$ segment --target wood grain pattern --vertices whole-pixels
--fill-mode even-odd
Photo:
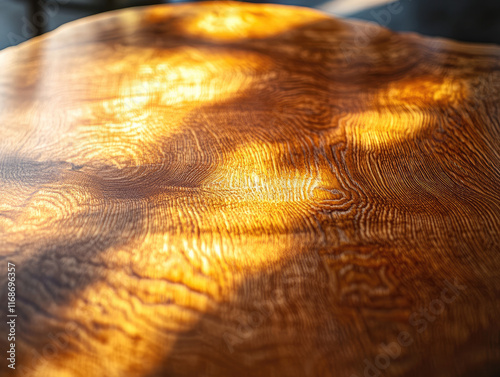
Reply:
[[[391,32],[376,25],[340,20],[307,9],[227,2],[140,8],[87,18],[0,53],[0,260],[17,264],[17,370],[1,369],[0,375],[44,377],[113,376],[458,376],[495,376],[500,370],[500,257],[500,47],[465,44]],[[5,319],[7,292],[1,288],[1,315]],[[1,351],[9,349],[5,335],[0,338]],[[7,272],[0,273],[0,283],[6,287]]]

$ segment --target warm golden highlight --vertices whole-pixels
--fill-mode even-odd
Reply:
[[[500,48],[392,33],[377,26],[339,20],[302,8],[223,2],[132,9],[92,17],[0,53],[0,258],[16,265],[17,308],[16,367],[9,376],[49,377],[258,376],[362,376],[370,365],[385,376],[470,376],[499,371],[500,209]],[[10,346],[3,335],[0,341],[2,352]],[[2,290],[0,302],[7,303],[7,290]],[[1,273],[0,282],[5,288],[7,273]]]

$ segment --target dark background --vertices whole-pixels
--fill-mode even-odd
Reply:
[[[338,16],[368,20],[373,21],[396,31],[412,31],[427,35],[447,37],[463,41],[493,43],[500,44],[500,0],[402,0],[398,2],[392,2],[385,0],[302,0],[260,1],[248,1],[258,3],[275,3],[306,6],[316,8]],[[17,44],[34,36],[53,29],[67,22],[83,17],[109,10],[126,7],[164,3],[177,3],[186,1],[180,0],[149,1],[145,0],[0,0],[0,49]]]

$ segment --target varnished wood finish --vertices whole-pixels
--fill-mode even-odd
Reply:
[[[237,3],[205,3],[119,11],[78,21],[49,34],[0,53],[0,239],[2,266],[11,261],[17,266],[17,370],[11,371],[2,365],[1,375],[48,377],[105,376],[362,376],[368,362],[388,376],[462,376],[495,375],[500,365],[499,285],[500,185],[500,48],[396,34],[375,25],[334,19],[307,9]],[[414,340],[393,358],[385,357],[382,345],[396,341],[400,335]],[[2,319],[6,309],[6,289],[1,288]],[[2,267],[1,286],[6,287],[6,270]],[[1,336],[2,353],[7,349],[6,336]]]

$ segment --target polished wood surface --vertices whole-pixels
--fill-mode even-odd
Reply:
[[[48,377],[141,376],[493,376],[500,370],[500,244],[500,46],[474,45],[391,32],[372,24],[335,19],[308,9],[226,2],[153,7],[113,12],[74,22],[51,33],[0,53],[0,259],[15,264],[17,294],[16,371],[3,366],[0,375]],[[1,288],[1,313],[6,319],[7,291]],[[0,275],[1,287],[7,287],[6,267]],[[3,353],[10,346],[3,334],[0,341]]]

